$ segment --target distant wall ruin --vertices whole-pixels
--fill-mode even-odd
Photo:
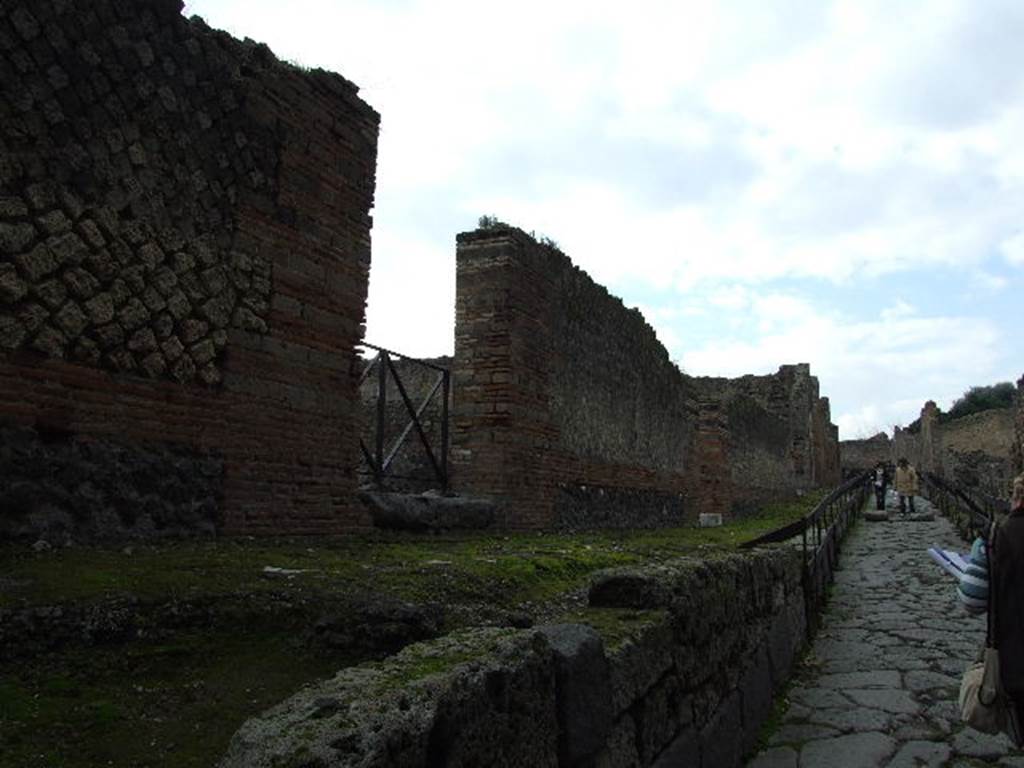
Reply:
[[[497,497],[505,507],[504,524],[514,527],[645,526],[690,523],[700,511],[741,513],[755,502],[838,481],[838,442],[828,407],[806,365],[784,366],[777,375],[733,380],[695,379],[680,373],[638,310],[629,310],[557,250],[510,226],[465,233],[458,236],[452,467],[457,490]]]
[[[181,0],[73,4],[56,0],[13,0],[0,21],[0,420],[9,428],[0,432],[0,534],[34,536],[49,526],[69,527],[74,535],[182,532],[197,523],[235,533],[341,531],[362,524],[353,500],[358,449],[353,432],[357,368],[353,347],[362,338],[379,118],[343,77],[321,71],[303,71],[278,61],[265,46],[239,41],[181,16]],[[168,495],[153,478],[179,473],[182,463],[199,462],[211,472],[198,499],[183,486]],[[96,477],[88,471],[97,452],[125,466]],[[70,470],[56,476],[48,469],[58,455]]]
[[[740,512],[757,507],[767,499],[777,498],[780,491],[836,485],[839,481],[838,432],[830,419],[829,399],[819,397],[819,384],[806,364],[781,366],[776,374],[761,376],[747,375],[736,379],[700,378],[694,380],[703,392],[702,402],[716,402],[723,413],[721,428],[724,434],[726,478],[718,486],[728,488],[731,510],[717,510]],[[709,505],[721,493],[706,491]]]
[[[921,471],[935,472],[959,483],[997,497],[1005,496],[1014,472],[1015,420],[1020,418],[1018,410],[1011,408],[991,409],[941,423],[935,402],[928,401],[921,410],[919,428],[913,431],[897,427],[891,440],[884,432],[867,440],[845,441],[841,443],[842,466],[845,472],[866,468],[880,461],[893,462],[904,456]]]

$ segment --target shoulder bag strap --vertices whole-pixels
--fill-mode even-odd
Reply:
[[[986,647],[997,648],[997,644],[996,589],[997,580],[996,565],[996,541],[998,528],[994,519],[989,530],[988,540],[986,545],[988,570],[987,618],[986,635]]]

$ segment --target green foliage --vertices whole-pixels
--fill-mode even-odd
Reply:
[[[479,217],[478,222],[478,229],[487,230],[506,228],[510,226],[495,216],[486,214]]]
[[[971,415],[989,410],[1013,407],[1016,400],[1016,387],[1010,382],[1002,382],[993,385],[971,387],[960,397],[956,399],[948,412],[939,410],[938,417],[938,423],[947,423]],[[921,427],[921,421],[917,418],[906,427],[907,431],[913,434],[919,434]]]
[[[984,411],[995,409],[1008,408],[1014,405],[1016,394],[1016,387],[1010,382],[1002,382],[989,386],[980,386],[972,387],[956,400],[948,412],[940,414],[939,422],[946,422]]]

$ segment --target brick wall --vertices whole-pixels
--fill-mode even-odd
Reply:
[[[80,6],[56,0],[15,0],[0,21],[0,124],[0,419],[80,442],[101,438],[144,453],[157,444],[224,458],[218,524],[227,533],[322,532],[352,528],[363,521],[352,505],[357,450],[353,430],[358,370],[353,349],[363,332],[378,117],[340,75],[294,68],[277,61],[266,47],[237,40],[181,17],[179,0],[99,1]],[[24,515],[70,491],[37,483],[18,508]]]
[[[693,440],[695,411],[689,387],[638,311],[628,310],[554,248],[539,244],[520,230],[504,228],[464,233],[458,236],[453,445],[452,458],[455,485],[461,491],[493,495],[504,501],[504,524],[514,527],[677,524],[692,517],[681,496],[686,486],[687,457]]]
[[[843,473],[849,474],[871,468],[879,462],[887,462],[892,461],[892,443],[887,433],[881,432],[869,438],[857,440],[845,440],[840,442],[841,462]]]
[[[831,424],[828,399],[819,397],[819,385],[807,364],[782,365],[776,374],[761,376],[747,375],[736,379],[702,378],[694,380],[703,391],[705,400],[719,401],[724,415],[721,426],[725,448],[722,459],[730,477],[725,486],[729,489],[727,507],[737,514],[754,509],[767,500],[815,487],[837,485],[839,480],[837,428]]]
[[[504,502],[504,524],[514,527],[664,525],[690,522],[701,512],[740,513],[767,499],[838,480],[838,444],[826,401],[818,397],[818,384],[806,365],[784,366],[773,376],[699,380],[681,374],[638,311],[629,310],[558,251],[511,227],[466,232],[458,236],[453,446],[454,485],[460,491],[494,496]]]

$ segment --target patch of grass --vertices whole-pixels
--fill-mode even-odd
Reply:
[[[90,768],[97,765],[206,768],[217,763],[233,733],[246,718],[285,698],[309,680],[326,677],[359,659],[315,654],[284,634],[256,635],[196,632],[180,635],[173,646],[143,644],[64,651],[24,664],[0,665],[0,768],[28,768],[57,765],[67,768]]]
[[[589,574],[602,568],[670,558],[698,551],[731,550],[742,543],[808,513],[821,494],[807,494],[800,499],[768,505],[757,515],[739,519],[717,528],[684,527],[650,530],[610,530],[567,534],[549,533],[432,536],[374,535],[328,539],[232,539],[212,541],[189,541],[137,546],[128,554],[117,548],[76,547],[37,554],[23,547],[0,549],[0,605],[96,601],[121,596],[157,601],[201,596],[290,591],[336,594],[382,593],[410,601],[485,601],[506,607],[542,600],[585,584]],[[296,575],[267,577],[263,572],[265,565],[299,571]]]
[[[541,603],[586,586],[591,574],[603,568],[661,561],[689,554],[710,558],[809,512],[818,498],[809,495],[796,502],[768,506],[761,514],[707,530],[691,527],[651,530],[432,536],[374,535],[342,538],[192,541],[134,546],[130,554],[118,548],[75,547],[37,554],[25,547],[0,549],[0,605],[31,605],[100,601],[119,596],[155,601],[284,592],[282,604],[333,605],[336,598],[373,594],[412,601],[506,609]],[[154,768],[213,765],[242,721],[291,694],[302,685],[363,659],[318,655],[274,623],[221,630],[190,631],[130,645],[61,650],[24,664],[0,664],[0,768],[47,766],[144,765]],[[656,611],[587,609],[565,618],[591,624],[613,649],[660,616]],[[399,684],[426,678],[472,658],[471,652],[416,657],[399,673]],[[302,571],[291,577],[265,577],[264,566]]]

